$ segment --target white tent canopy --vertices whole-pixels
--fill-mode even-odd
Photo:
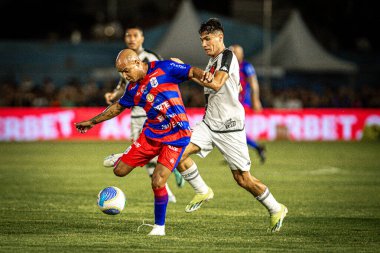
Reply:
[[[299,12],[295,10],[292,13],[289,19],[282,29],[273,43],[270,54],[270,61],[272,66],[276,67],[280,67],[287,71],[318,72],[339,72],[352,73],[357,71],[357,67],[356,64],[340,59],[332,55],[325,50],[318,43],[306,26]],[[264,56],[268,54],[268,48],[265,48],[261,54],[251,59],[255,66],[259,67],[264,65]]]
[[[201,45],[198,32],[200,24],[200,20],[190,0],[184,0],[181,5],[168,30],[160,42],[156,50],[160,55],[166,59],[173,57],[180,59],[186,63],[203,68],[208,63],[208,58],[205,54]]]

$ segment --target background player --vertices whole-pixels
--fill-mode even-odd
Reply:
[[[190,212],[197,210],[203,202],[212,199],[214,194],[210,187],[204,182],[200,175],[196,164],[189,156],[195,154],[205,157],[216,147],[222,153],[230,168],[234,178],[239,185],[253,195],[268,211],[270,215],[270,224],[269,229],[273,232],[279,231],[282,225],[284,219],[288,211],[284,205],[277,202],[267,186],[250,174],[251,163],[246,140],[246,135],[244,126],[245,122],[245,114],[244,109],[238,98],[240,90],[239,64],[236,57],[230,49],[226,49],[224,43],[224,30],[218,19],[210,19],[202,24],[199,30],[201,42],[205,52],[210,58],[206,70],[210,74],[214,76],[212,82],[207,83],[197,82],[205,87],[204,92],[206,96],[206,111],[202,122],[195,127],[192,133],[191,141],[185,150],[181,160],[178,166],[179,170],[183,176],[195,190],[196,194],[192,201],[187,205],[185,211]]]
[[[135,26],[131,26],[126,29],[124,40],[128,48],[136,52],[139,58],[144,62],[149,62],[153,61],[162,60],[162,58],[157,54],[149,50],[143,48],[144,38],[143,31],[141,27]],[[144,109],[138,106],[132,107],[131,116],[131,135],[132,141],[137,139],[143,127],[143,125],[147,117]],[[105,94],[106,103],[111,104],[121,98],[124,93],[127,84],[127,80],[125,78],[121,77],[117,86],[113,92],[109,92]],[[117,154],[112,154],[106,157],[103,162],[104,166],[109,167],[113,167],[114,163],[122,156],[122,152]],[[157,158],[153,158],[146,166],[147,171],[149,176],[152,176],[155,166],[157,162]],[[185,181],[177,170],[174,170],[174,174],[176,179],[177,186],[183,187]],[[168,185],[166,185],[169,196],[169,202],[176,203],[176,198],[170,189]]]
[[[262,109],[262,105],[260,100],[259,89],[259,85],[257,77],[256,72],[252,64],[244,60],[244,50],[240,45],[236,44],[230,47],[236,56],[239,63],[240,82],[241,84],[242,90],[239,94],[239,100],[243,105],[245,109],[250,108],[259,113]],[[247,135],[247,144],[256,150],[260,158],[261,163],[264,163],[266,158],[265,153],[265,145],[259,144]]]
[[[158,160],[151,179],[152,187],[154,194],[154,209],[155,223],[149,235],[165,235],[165,223],[168,195],[165,185],[168,178],[178,163],[186,146],[190,142],[191,130],[181,96],[178,84],[192,78],[203,81],[209,81],[209,75],[200,69],[189,65],[177,63],[173,61],[158,61],[147,63],[142,62],[134,50],[126,49],[120,52],[116,60],[116,68],[129,83],[123,96],[101,113],[91,119],[75,124],[78,131],[85,134],[94,125],[117,116],[126,108],[133,108],[133,106],[141,106],[147,114],[147,119],[142,131],[137,140],[124,153],[115,165],[114,174],[121,177],[128,175],[136,166],[144,166],[154,157],[158,156]]]

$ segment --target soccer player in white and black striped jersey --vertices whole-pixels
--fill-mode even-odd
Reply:
[[[214,194],[212,190],[203,180],[199,173],[197,166],[189,156],[194,153],[204,158],[216,146],[227,161],[236,182],[250,193],[261,203],[266,207],[270,215],[270,225],[269,229],[273,232],[279,231],[288,209],[282,204],[278,203],[269,190],[269,188],[250,174],[251,161],[249,155],[246,139],[245,125],[245,112],[243,107],[239,100],[240,85],[239,68],[239,64],[237,59],[233,52],[224,46],[224,30],[218,19],[213,18],[202,24],[199,30],[200,37],[203,49],[210,59],[206,68],[208,82],[201,82],[201,80],[192,79],[203,86],[206,99],[206,109],[203,121],[193,129],[191,140],[185,151],[179,164],[178,169],[186,180],[194,189],[196,194],[192,201],[187,205],[185,211],[190,212],[197,210],[204,202],[213,198]],[[210,75],[214,77],[210,79]]]

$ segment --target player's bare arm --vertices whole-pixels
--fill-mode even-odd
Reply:
[[[118,103],[114,103],[106,108],[103,112],[96,116],[91,119],[77,123],[75,123],[76,128],[78,132],[82,133],[86,133],[89,130],[95,125],[102,122],[110,119],[115,117],[121,113],[125,108]]]
[[[189,79],[200,84],[201,84],[201,81],[198,79],[194,77],[191,77],[190,75],[194,76],[194,74],[192,71],[190,74],[189,72]],[[178,63],[184,64],[184,63],[181,59],[177,58],[170,58],[170,60],[171,60]],[[200,71],[203,71],[203,76],[205,76],[207,72],[206,72],[198,68],[195,67],[192,68],[194,68],[193,70],[193,72],[195,68],[196,68],[197,73],[195,74],[198,74],[202,72]]]
[[[202,85],[203,82],[211,82],[213,78],[212,74],[201,69],[197,67],[191,67],[191,68],[188,75],[189,79],[190,79]]]
[[[178,63],[184,64],[184,63],[181,59],[177,58],[170,58],[170,60],[171,60]]]
[[[203,73],[201,77],[199,75],[202,73],[198,72],[200,69],[193,67],[195,71],[194,72],[192,77],[190,77],[190,73],[189,72],[189,77],[193,80],[195,81],[202,86],[210,88],[214,90],[215,91],[219,91],[220,89],[224,84],[227,80],[229,76],[227,72],[221,71],[217,71],[214,76],[212,73],[201,70]]]

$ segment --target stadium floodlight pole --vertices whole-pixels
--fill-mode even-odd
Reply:
[[[263,43],[265,49],[266,47],[266,50],[264,50],[264,73],[263,71],[264,77],[264,83],[266,87],[267,92],[271,93],[271,29],[272,7],[272,0],[264,0],[263,9],[263,24],[264,28]]]

